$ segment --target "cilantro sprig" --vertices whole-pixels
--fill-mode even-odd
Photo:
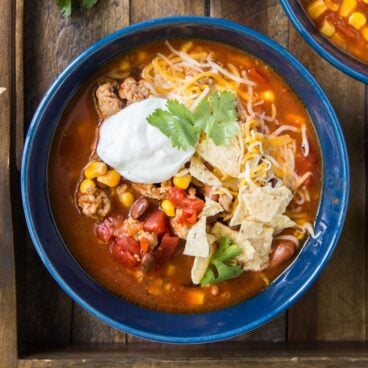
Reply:
[[[169,100],[166,105],[167,110],[157,109],[148,117],[147,121],[153,126],[159,129],[165,135],[169,138],[173,146],[179,149],[186,150],[191,147],[195,146],[201,133],[205,133],[216,145],[228,145],[239,129],[236,120],[237,116],[236,109],[236,97],[234,93],[226,91],[221,92],[213,91],[209,97],[203,99],[193,113],[184,105],[176,100]]]
[[[187,107],[176,100],[169,100],[166,104],[167,110],[157,109],[148,117],[147,121],[153,126],[157,128],[170,139],[172,146],[182,150],[186,150],[191,147],[194,147],[198,140],[199,136],[200,130],[195,127],[192,113]]]
[[[67,17],[71,16],[72,10],[72,0],[56,0],[56,2],[60,9],[62,13],[65,17]],[[88,9],[93,7],[97,2],[99,0],[81,0],[81,6]]]
[[[232,243],[230,239],[226,238],[222,238],[219,242],[219,247],[216,253],[211,257],[210,263],[204,276],[201,281],[201,285],[202,287],[207,285],[216,283],[238,277],[243,271],[241,267],[235,262],[235,257],[239,255],[242,252],[240,247]]]

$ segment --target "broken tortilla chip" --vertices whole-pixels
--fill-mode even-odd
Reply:
[[[224,174],[229,175],[233,177],[238,177],[240,173],[240,167],[243,156],[243,150],[242,150],[239,142],[239,138],[237,136],[232,139],[229,145],[225,146],[217,146],[211,139],[202,141],[198,144],[196,149],[202,158],[213,166],[220,170]]]
[[[184,250],[183,254],[197,257],[208,257],[209,253],[209,245],[207,237],[206,228],[206,217],[202,216],[196,224],[192,226],[188,233]]]
[[[212,238],[212,242],[208,238],[209,244],[209,255],[206,257],[195,257],[191,271],[191,278],[194,285],[198,285],[201,281],[205,274],[209,265],[211,258],[214,253],[215,247],[213,243],[217,240],[214,237],[214,241]]]
[[[205,205],[202,211],[201,216],[205,216],[208,217],[217,215],[219,213],[224,211],[223,207],[217,202],[207,197],[205,197]]]
[[[254,217],[258,220],[262,222],[272,222],[273,218],[276,216],[284,213],[293,196],[290,190],[285,186],[277,188],[265,187],[250,187],[248,191],[243,195],[245,206],[250,215]]]
[[[193,156],[191,160],[190,167],[189,171],[192,176],[201,182],[210,186],[214,188],[218,188],[222,186],[222,184],[220,180],[209,170],[207,168],[201,161],[201,160],[194,156]]]
[[[273,228],[264,224],[258,222],[246,220],[242,222],[241,228],[239,232],[239,237],[243,239],[250,242],[252,247],[254,250],[253,256],[251,259],[245,260],[243,265],[243,269],[247,271],[260,271],[264,269],[268,266],[269,260],[269,255],[271,251],[273,236]]]

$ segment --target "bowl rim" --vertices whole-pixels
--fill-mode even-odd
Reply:
[[[350,182],[348,154],[343,134],[337,117],[332,106],[323,90],[312,75],[296,58],[280,45],[266,36],[243,25],[230,21],[218,18],[212,18],[200,16],[175,16],[152,19],[128,26],[106,36],[85,50],[69,64],[55,80],[44,95],[34,115],[29,127],[24,146],[21,169],[21,193],[26,222],[34,246],[44,265],[62,289],[76,302],[95,317],[113,327],[133,335],[158,342],[191,344],[206,343],[223,340],[243,334],[263,325],[284,311],[303,295],[323,269],[333,253],[342,230],[347,210]],[[83,61],[93,55],[95,51],[118,38],[152,26],[157,26],[188,23],[196,25],[220,26],[232,31],[255,38],[287,59],[313,88],[321,99],[331,120],[339,149],[342,153],[341,176],[344,180],[345,186],[341,194],[340,203],[341,207],[338,213],[339,225],[335,229],[330,242],[326,247],[325,252],[309,277],[303,280],[301,287],[294,292],[292,296],[283,301],[277,308],[248,324],[240,326],[236,329],[230,329],[225,332],[214,333],[209,335],[191,337],[166,335],[145,331],[119,322],[100,312],[87,301],[81,298],[63,279],[49,259],[33,222],[31,208],[28,199],[28,181],[27,174],[32,143],[44,109],[52,99],[59,86],[71,71]]]
[[[353,78],[358,80],[368,85],[368,65],[346,52],[336,46],[319,33],[314,36],[309,32],[301,21],[299,16],[292,8],[289,0],[280,0],[280,2],[289,19],[295,28],[305,41],[323,58],[339,70]],[[361,66],[366,67],[367,71],[364,73],[358,71],[353,68],[348,66],[335,55],[327,50],[323,45],[329,43],[332,47],[335,54],[349,59],[356,67]],[[323,40],[320,43],[315,39]]]

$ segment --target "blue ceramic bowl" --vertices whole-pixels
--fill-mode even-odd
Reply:
[[[84,52],[66,68],[46,93],[35,114],[27,135],[24,152],[21,177],[22,197],[27,224],[37,252],[51,274],[68,295],[94,316],[112,326],[125,332],[156,341],[187,344],[210,342],[229,338],[257,328],[284,311],[302,295],[321,271],[332,254],[342,228],[348,201],[349,182],[348,159],[343,136],[336,116],[325,94],[312,76],[296,59],[280,46],[263,35],[238,24],[219,19],[200,17],[174,17],[148,21],[125,28],[102,39]],[[103,65],[131,48],[156,40],[174,38],[200,38],[214,40],[235,46],[261,58],[285,78],[308,108],[321,143],[324,166],[323,192],[315,227],[320,234],[318,239],[309,239],[296,259],[268,288],[256,296],[237,305],[216,312],[183,315],[162,313],[142,308],[127,302],[107,291],[93,280],[78,264],[64,243],[54,221],[49,199],[47,183],[48,159],[56,127],[64,108],[84,81]]]
[[[306,12],[301,4],[300,0],[280,0],[281,4],[294,26],[307,43],[321,56],[337,68],[348,75],[365,83],[368,83],[368,65],[337,47],[319,32]]]

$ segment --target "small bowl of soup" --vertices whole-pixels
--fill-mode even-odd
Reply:
[[[237,24],[223,20],[199,17],[174,17],[154,20],[127,27],[99,41],[70,64],[49,89],[35,114],[27,136],[22,165],[22,195],[27,224],[36,249],[49,272],[66,292],[91,314],[119,330],[152,340],[173,343],[200,343],[226,339],[257,328],[283,311],[302,295],[323,268],[331,255],[341,231],[346,210],[349,185],[348,163],[345,144],[337,118],[323,91],[307,70],[283,48],[263,35]]]
[[[348,75],[365,83],[368,83],[368,1],[362,0],[281,0],[281,3],[291,21],[301,35],[316,51],[320,55],[336,67]]]

